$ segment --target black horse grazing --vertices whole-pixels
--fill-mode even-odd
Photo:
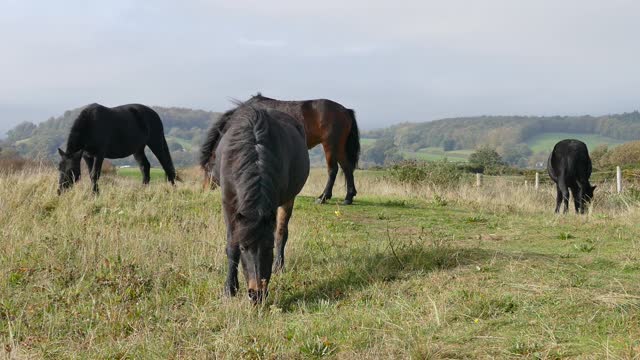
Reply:
[[[253,303],[260,303],[267,295],[267,288],[272,272],[282,269],[284,265],[284,250],[288,236],[288,224],[293,208],[295,196],[302,190],[309,173],[309,158],[306,146],[303,126],[285,113],[268,109],[255,109],[250,106],[242,105],[232,113],[227,130],[220,139],[212,169],[215,177],[220,182],[223,208],[227,230],[228,275],[225,286],[225,293],[234,297],[238,289],[237,267],[240,260],[248,288],[248,295]],[[275,262],[273,257],[275,239]]]
[[[557,143],[549,157],[547,167],[550,178],[557,184],[557,201],[555,212],[558,213],[562,202],[564,202],[564,212],[568,212],[569,190],[571,191],[574,201],[576,212],[583,214],[585,209],[585,205],[591,201],[596,186],[591,186],[589,180],[592,170],[592,166],[587,147],[584,143],[578,140],[568,139]]]
[[[59,166],[60,173],[58,195],[71,186],[80,179],[80,159],[84,158],[90,170],[91,181],[94,193],[98,192],[97,182],[100,176],[102,164],[105,158],[113,159],[126,157],[133,154],[142,172],[144,185],[150,182],[150,164],[144,153],[145,146],[148,146],[158,159],[166,174],[168,180],[173,184],[176,178],[176,174],[164,134],[163,126],[160,118],[156,112],[147,106],[136,104],[131,104],[110,108],[97,104],[91,104],[82,110],[72,126],[67,142],[67,147],[66,151],[58,149],[61,159]]]
[[[345,107],[338,103],[330,100],[324,99],[296,101],[283,101],[265,97],[259,93],[245,103],[258,108],[266,108],[278,110],[288,114],[305,127],[307,148],[310,149],[322,143],[325,154],[328,170],[328,179],[324,190],[317,200],[318,203],[323,203],[332,198],[332,191],[338,171],[338,163],[344,171],[347,188],[347,193],[343,204],[351,204],[357,193],[354,180],[354,172],[357,166],[360,151],[359,132],[354,111]],[[212,135],[211,132],[223,133],[229,116],[225,114],[215,126],[211,128],[208,138],[214,141],[205,143],[202,148],[201,160],[200,162],[205,174],[205,187],[209,186],[212,180],[215,184],[218,179],[212,179],[210,170],[215,148],[219,135]]]

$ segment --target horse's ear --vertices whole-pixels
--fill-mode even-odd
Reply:
[[[64,158],[68,156],[67,155],[62,149],[58,148],[58,152],[60,156]]]

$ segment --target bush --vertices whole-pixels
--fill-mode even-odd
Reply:
[[[108,174],[116,174],[116,168],[110,160],[105,159],[103,162],[101,170],[101,174],[103,175]],[[90,173],[90,170],[86,164],[86,163],[83,159],[81,162],[82,169],[81,171],[88,177]]]
[[[597,160],[597,165],[600,167],[614,166],[635,165],[640,164],[640,140],[623,144],[607,151],[603,151],[597,148],[592,154],[595,152],[595,157]],[[600,154],[600,152],[604,152],[604,154]]]
[[[4,151],[5,152],[0,153],[0,172],[7,173],[18,172],[28,168],[37,168],[41,163],[28,159],[26,159],[16,154],[16,153]]]
[[[463,170],[455,164],[446,161],[432,162],[426,162],[412,160],[396,163],[387,170],[387,177],[394,181],[415,185],[420,184],[427,184],[437,186],[441,186],[450,187],[458,185],[463,175]]]

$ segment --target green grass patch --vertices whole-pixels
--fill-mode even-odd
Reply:
[[[410,160],[435,161],[446,159],[453,162],[465,162],[468,160],[468,156],[474,151],[472,150],[465,150],[445,151],[440,148],[432,147],[427,148],[423,148],[415,152],[406,151],[402,152],[403,158]]]
[[[139,168],[135,167],[131,167],[129,168],[117,168],[117,175],[123,177],[131,179],[142,182],[142,174]],[[164,171],[160,168],[150,168],[150,174],[151,182],[158,182],[162,181],[162,182],[166,181],[166,177]]]

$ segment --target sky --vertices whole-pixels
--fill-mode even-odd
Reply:
[[[382,128],[394,123],[427,121],[448,117],[484,115],[554,115],[601,114],[629,112],[640,108],[640,42],[637,38],[640,2],[633,0],[406,0],[328,0],[318,1],[286,0],[252,1],[144,0],[75,1],[0,0],[0,134],[20,121],[42,121],[71,109],[95,102],[110,106],[136,102],[149,105],[176,106],[221,111],[231,108],[230,98],[245,99],[258,92],[281,99],[329,98],[355,110],[361,129]]]

